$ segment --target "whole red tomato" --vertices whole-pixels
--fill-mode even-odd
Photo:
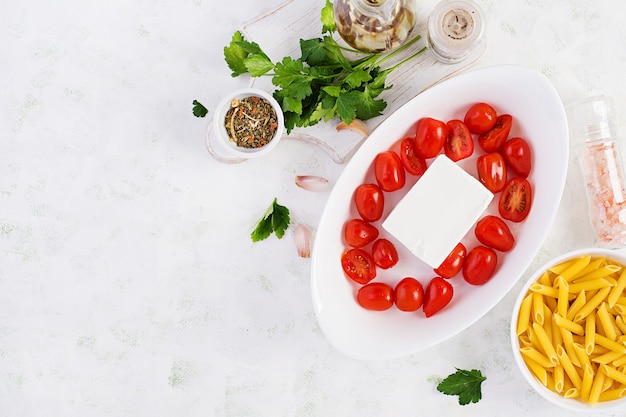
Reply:
[[[474,143],[470,131],[462,121],[454,119],[447,122],[448,134],[444,146],[444,152],[450,159],[456,162],[471,156],[474,150]]]
[[[457,275],[461,271],[464,261],[466,254],[466,248],[460,241],[455,247],[438,268],[434,269],[435,273],[444,278],[451,278]]]
[[[374,262],[369,253],[362,249],[350,249],[342,254],[341,259],[342,268],[344,273],[347,277],[360,284],[366,284],[376,277],[376,268]]]
[[[403,139],[400,144],[400,157],[407,172],[412,175],[423,175],[427,168],[427,164],[424,158],[419,155],[417,151],[415,139],[410,137]]]
[[[480,147],[486,152],[493,152],[498,151],[507,139],[511,129],[513,120],[512,116],[508,114],[504,114],[497,117],[495,126],[488,131],[480,135],[477,140]]]
[[[503,190],[499,200],[498,207],[499,213],[502,218],[515,222],[521,222],[527,217],[530,211],[532,204],[533,193],[531,184],[524,177],[515,177],[508,182]]]
[[[463,269],[463,277],[469,284],[476,285],[480,285],[484,284],[492,278],[497,266],[497,255],[495,251],[488,247],[479,245],[470,250],[466,257]]]
[[[373,222],[379,220],[382,216],[384,208],[384,192],[375,184],[361,184],[355,189],[354,199],[357,210],[360,216],[367,222]]]
[[[475,235],[479,241],[482,244],[502,252],[508,252],[515,246],[515,239],[507,224],[499,217],[491,215],[487,215],[478,221],[475,228]]]
[[[394,303],[394,295],[393,288],[386,284],[381,282],[376,282],[367,284],[360,288],[357,293],[357,302],[365,309],[377,311],[383,311],[392,307]]]
[[[448,305],[453,296],[453,286],[445,279],[440,277],[436,277],[431,279],[427,286],[424,299],[423,310],[427,318],[430,317]]]
[[[427,117],[419,120],[417,124],[415,136],[416,146],[419,155],[426,159],[435,157],[442,149],[448,135],[448,126],[442,121]]]
[[[374,241],[378,237],[379,233],[378,229],[374,226],[360,219],[351,219],[344,225],[344,237],[348,245],[357,248],[361,248]]]
[[[525,178],[529,175],[532,165],[532,159],[530,147],[526,140],[520,137],[516,137],[506,141],[502,146],[501,152],[507,164],[517,175]]]
[[[492,152],[479,156],[477,159],[477,168],[478,178],[481,183],[494,194],[501,191],[506,184],[507,176],[506,164],[504,159],[500,153],[496,152]]]
[[[388,269],[396,265],[399,259],[397,251],[395,247],[392,242],[386,239],[382,238],[375,241],[372,247],[372,256],[376,265],[383,269]]]
[[[375,159],[374,163],[375,167],[375,174],[376,180],[379,186],[383,191],[392,192],[401,189],[404,185],[406,180],[404,166],[399,156],[394,151],[386,151],[378,154]]]
[[[413,277],[405,277],[397,284],[394,291],[395,297],[395,304],[400,310],[409,312],[416,311],[422,306],[424,298],[424,291],[421,283]]]
[[[468,109],[464,118],[464,123],[472,134],[481,134],[486,132],[493,128],[496,122],[497,115],[495,110],[491,105],[481,102],[473,105]]]

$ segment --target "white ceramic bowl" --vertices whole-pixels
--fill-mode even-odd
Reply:
[[[616,400],[602,402],[592,405],[584,402],[579,398],[566,398],[560,394],[553,391],[542,384],[529,369],[524,361],[520,352],[520,344],[517,332],[517,326],[520,309],[523,299],[527,294],[531,285],[535,283],[543,274],[546,271],[553,266],[575,258],[579,258],[585,255],[591,255],[592,257],[605,257],[614,261],[619,264],[626,265],[626,256],[618,252],[609,249],[593,248],[587,248],[566,253],[553,259],[542,266],[532,275],[522,289],[514,305],[511,321],[511,328],[510,332],[513,354],[516,362],[522,374],[529,384],[544,398],[554,404],[571,411],[590,413],[597,413],[613,411],[620,408],[626,407],[626,397]]]
[[[272,95],[262,90],[254,88],[246,88],[237,90],[223,98],[219,103],[214,114],[213,120],[209,128],[207,140],[207,144],[211,146],[209,150],[215,152],[219,157],[226,158],[239,158],[246,159],[259,157],[265,155],[273,150],[278,144],[284,132],[284,118],[282,110],[279,104]],[[277,116],[278,127],[272,140],[267,144],[259,148],[246,148],[238,146],[231,141],[224,125],[224,120],[233,99],[243,99],[252,96],[260,97],[269,101]]]
[[[352,158],[333,188],[319,222],[312,252],[311,287],[314,307],[321,330],[336,349],[347,356],[362,360],[386,360],[412,354],[433,346],[457,334],[482,317],[508,293],[531,263],[542,244],[558,208],[566,178],[569,147],[567,125],[564,108],[555,89],[544,75],[534,70],[518,66],[504,65],[481,68],[452,77],[422,92],[388,117],[367,139]],[[373,312],[360,307],[355,300],[355,287],[343,273],[340,258],[346,247],[342,233],[345,222],[358,215],[352,202],[354,190],[362,183],[375,181],[371,162],[379,152],[390,149],[414,129],[414,122],[421,117],[432,117],[441,120],[462,119],[470,105],[482,101],[492,104],[498,112],[511,114],[516,119],[510,135],[525,137],[532,147],[534,163],[529,179],[534,185],[533,207],[525,222],[515,225],[516,247],[503,257],[493,278],[483,286],[472,286],[459,277],[453,279],[454,297],[444,310],[426,319],[423,314],[407,314],[395,308],[382,312]],[[420,280],[424,286],[433,275],[433,269],[422,262],[401,244],[396,244],[400,260],[391,270],[379,271],[376,279],[394,286],[402,277],[411,276]],[[386,194],[384,218],[417,179],[413,176],[399,192]],[[470,157],[458,162],[469,173],[475,173],[479,150]],[[473,247],[477,242],[472,232],[463,239],[467,247]],[[498,197],[485,212],[497,214]],[[380,228],[381,234],[390,239],[395,239]]]

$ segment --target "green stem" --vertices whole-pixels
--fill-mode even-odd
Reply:
[[[417,35],[417,36],[413,38],[408,42],[403,45],[399,48],[382,57],[376,64],[379,65],[401,52],[405,50],[421,39],[421,35]],[[421,49],[417,54],[412,55],[412,57],[419,55],[425,48]],[[402,61],[405,62],[406,60]]]
[[[425,45],[424,47],[417,52],[405,59],[395,65],[389,69],[389,73],[402,65],[407,62],[411,60],[419,55],[424,52],[427,48]]]

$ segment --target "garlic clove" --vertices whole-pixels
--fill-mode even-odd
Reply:
[[[325,178],[317,176],[307,175],[295,176],[295,184],[299,187],[305,190],[310,191],[322,191],[328,188],[329,184],[329,180]]]
[[[346,129],[348,129],[360,134],[366,137],[370,135],[370,131],[365,122],[359,119],[355,119],[349,124],[344,123],[346,122],[341,122],[336,126],[336,130],[339,131]]]
[[[305,225],[299,223],[296,227],[294,234],[294,239],[298,255],[303,258],[309,258],[311,254],[311,248],[312,244],[313,236],[311,229]]]

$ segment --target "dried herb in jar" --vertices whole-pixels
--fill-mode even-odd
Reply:
[[[268,100],[255,96],[252,96],[241,99],[233,99],[230,108],[225,117],[225,127],[231,141],[236,143],[237,146],[248,148],[259,148],[264,146],[272,140],[278,127],[277,115]]]

